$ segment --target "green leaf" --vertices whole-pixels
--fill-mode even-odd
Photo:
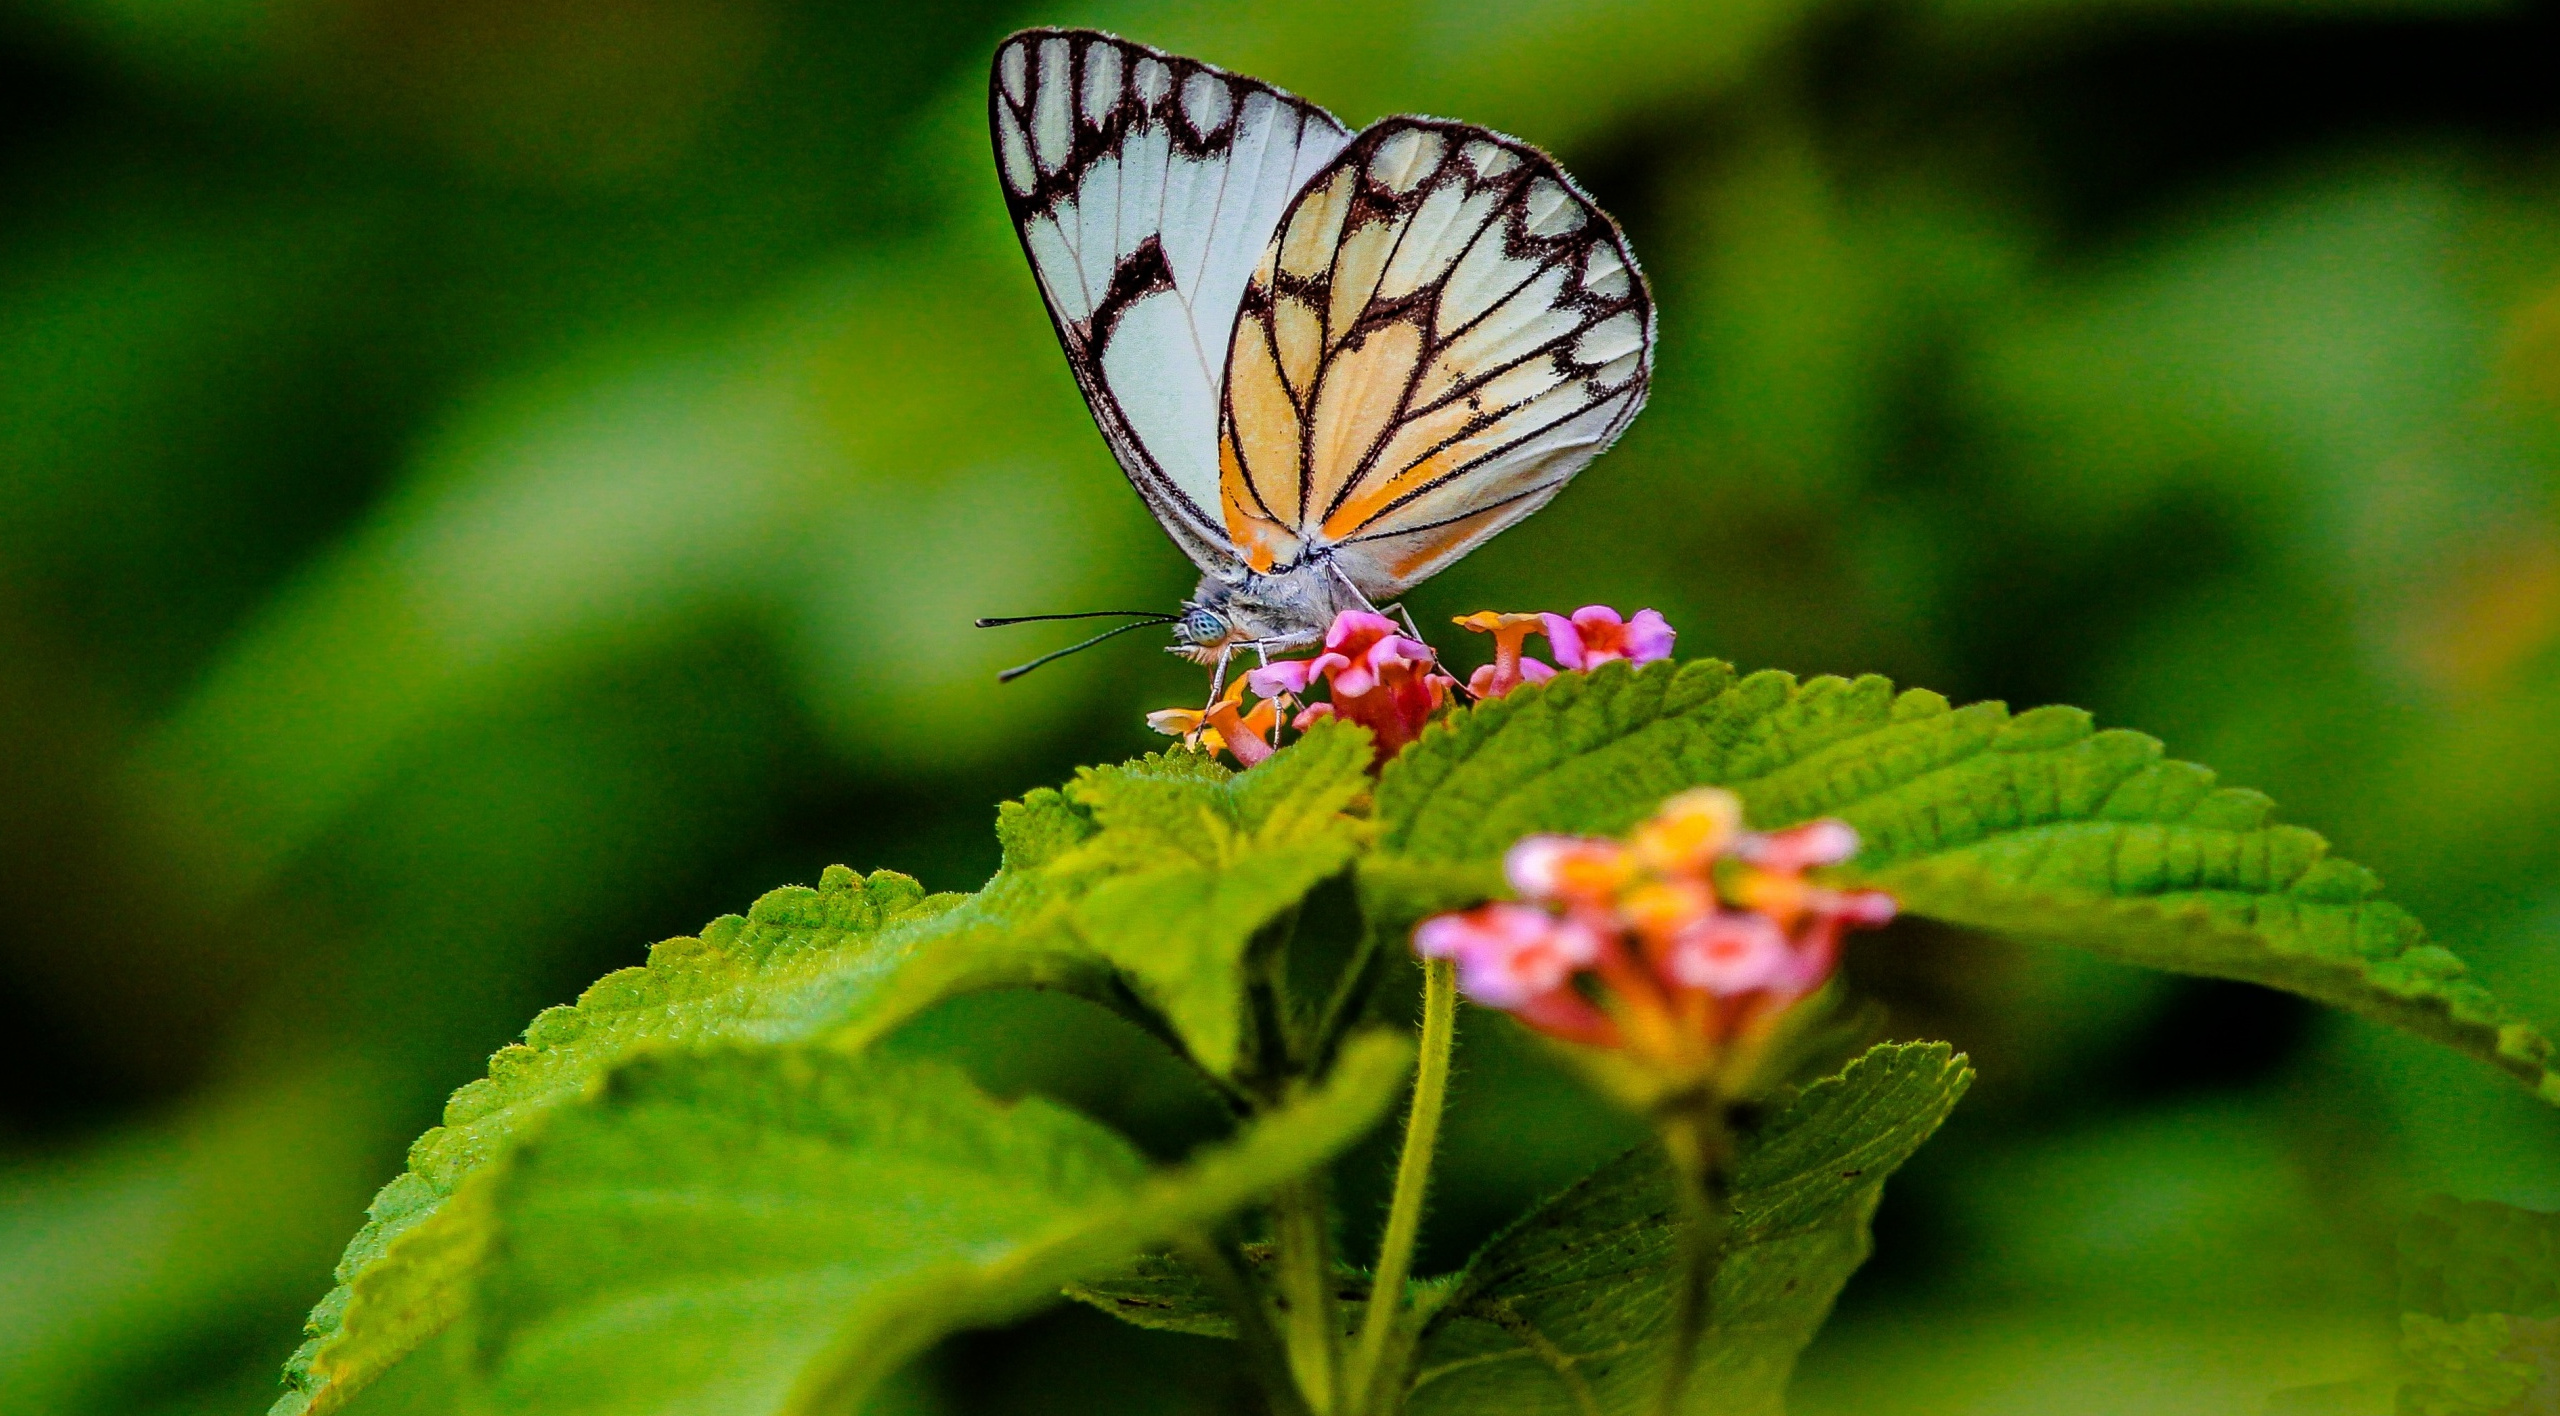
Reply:
[[[338,1270],[339,1286],[314,1309],[275,1416],[329,1412],[454,1319],[461,1282],[482,1259],[486,1216],[467,1183],[533,1121],[640,1047],[818,1039],[856,1051],[932,1004],[960,992],[995,987],[1050,986],[1098,1001],[1175,1038],[1221,1070],[1233,1060],[1243,992],[1241,960],[1252,935],[1346,863],[1364,828],[1342,810],[1365,789],[1366,737],[1343,728],[1310,734],[1251,773],[1235,775],[1200,754],[1172,752],[1082,773],[1064,792],[1040,789],[998,811],[1005,864],[976,895],[926,897],[911,879],[830,868],[818,889],[775,890],[745,917],[716,920],[701,936],[657,945],[647,965],[601,979],[572,1007],[546,1010],[517,1045],[494,1056],[489,1077],[458,1091],[441,1125],[412,1147],[409,1171],[380,1192]]]
[[[1074,878],[1057,876],[1049,868],[1099,831],[1091,815],[1055,789],[1043,787],[998,807],[997,833],[1002,850],[1000,869],[987,885],[952,908],[903,932],[908,955],[875,997],[833,1037],[839,1046],[858,1051],[934,1004],[961,993],[1000,987],[1044,987],[1074,994],[1112,1009],[1144,1027],[1159,1028],[1157,1017],[1134,1001],[1111,963],[1062,926],[1063,913],[1075,899]],[[1195,754],[1165,754],[1141,759],[1118,770],[1185,778],[1207,773],[1223,778],[1224,770]]]
[[[1136,1327],[1233,1340],[1238,1334],[1232,1313],[1191,1267],[1170,1253],[1143,1254],[1118,1271],[1065,1286],[1065,1296],[1099,1309]],[[1336,1262],[1334,1298],[1345,1337],[1357,1333],[1372,1286],[1368,1272]],[[1246,1244],[1239,1248],[1245,1264],[1269,1283],[1276,1250],[1270,1244]],[[1408,1294],[1429,1290],[1429,1283],[1409,1283]]]
[[[1065,928],[1123,975],[1137,994],[1166,1019],[1194,1058],[1213,1075],[1235,1072],[1244,1031],[1247,953],[1257,934],[1286,916],[1312,888],[1347,868],[1367,829],[1345,810],[1368,791],[1369,736],[1354,724],[1324,723],[1252,770],[1232,776],[1206,768],[1176,769],[1157,757],[1132,766],[1085,769],[1064,791],[1067,801],[1091,814],[1093,834],[1058,851],[1041,873],[1049,888],[1073,896],[1062,915]]]
[[[1180,1228],[1209,1222],[1337,1153],[1382,1118],[1401,1088],[1412,1050],[1402,1039],[1379,1033],[1356,1040],[1326,1084],[1180,1166],[1151,1173],[1116,1134],[1042,1099],[1000,1105],[947,1069],[806,1047],[641,1058],[621,1067],[591,1099],[563,1110],[504,1164],[490,1187],[491,1258],[473,1302],[474,1362],[488,1407],[546,1413],[847,1411],[878,1381],[943,1332],[1013,1317]]]
[[[999,810],[1006,867],[982,892],[920,934],[913,962],[845,1036],[848,1046],[866,1043],[937,1000],[975,987],[1032,985],[1063,988],[1113,1008],[1163,1036],[1216,1080],[1236,1073],[1245,1032],[1247,959],[1255,938],[1285,917],[1312,888],[1345,869],[1365,837],[1366,825],[1345,810],[1368,791],[1368,735],[1353,724],[1322,724],[1250,771],[1234,774],[1204,755],[1177,750],[1081,771],[1061,790],[1042,789]]]
[[[463,1281],[481,1260],[487,1236],[483,1197],[469,1184],[532,1121],[575,1097],[612,1065],[642,1047],[822,1036],[864,1006],[907,954],[903,930],[928,923],[958,898],[926,895],[912,879],[884,870],[866,878],[831,866],[816,890],[794,887],[770,891],[745,917],[725,916],[695,936],[656,945],[645,967],[620,970],[591,986],[574,1006],[547,1009],[526,1029],[525,1040],[494,1055],[487,1077],[458,1089],[445,1108],[444,1121],[411,1146],[408,1170],[379,1192],[337,1269],[338,1287],[317,1306],[307,1324],[308,1339],[287,1365],[287,1392],[275,1405],[276,1416],[330,1411],[455,1319]]]
[[[1614,1161],[1519,1221],[1477,1255],[1424,1333],[1408,1411],[1414,1416],[1500,1411],[1512,1416],[1549,1412],[1607,1416],[1648,1410],[1661,1380],[1659,1343],[1669,1319],[1675,1264],[1673,1180],[1656,1147],[1647,1146]],[[1885,1180],[1943,1121],[1972,1079],[1967,1063],[1943,1044],[1883,1044],[1807,1090],[1746,1143],[1735,1165],[1735,1229],[1716,1278],[1699,1368],[1687,1385],[1689,1409],[1726,1416],[1779,1412],[1796,1356],[1816,1332],[1844,1282],[1870,1251],[1868,1224]]]
[[[1119,1272],[1065,1285],[1063,1294],[1138,1327],[1193,1335],[1233,1339],[1238,1335],[1233,1316],[1191,1267],[1169,1253],[1143,1254]],[[1268,1264],[1269,1245],[1257,1254],[1248,1249],[1246,1259],[1258,1270]],[[1357,1296],[1365,1297],[1365,1285],[1357,1289]]]
[[[1430,1315],[1410,1412],[1632,1412],[1646,1409],[1660,1375],[1651,1345],[1667,1315],[1673,1256],[1671,1182],[1657,1150],[1649,1145],[1615,1160],[1518,1222],[1453,1278],[1410,1284],[1407,1299]],[[1744,1140],[1737,1175],[1738,1224],[1716,1287],[1717,1324],[1703,1348],[1705,1366],[1693,1391],[1714,1391],[1717,1412],[1775,1410],[1796,1354],[1817,1330],[1838,1290],[1868,1251],[1867,1225],[1885,1178],[1933,1132],[1970,1083],[1970,1069],[1942,1043],[1880,1046],[1799,1095],[1775,1120]],[[1236,1335],[1225,1309],[1189,1269],[1171,1256],[1149,1255],[1113,1274],[1070,1287],[1068,1295],[1140,1327],[1218,1337]],[[1356,1323],[1370,1292],[1364,1275],[1345,1271],[1339,1291],[1347,1323]]]
[[[1858,827],[1866,848],[1839,878],[1891,890],[1912,915],[2081,947],[2124,962],[2287,989],[2406,1029],[2488,1060],[2560,1102],[2550,1042],[2509,1013],[2360,867],[2331,857],[2315,832],[2267,821],[2272,803],[2256,792],[2216,787],[2210,770],[2165,758],[2158,741],[2127,730],[2097,731],[2081,710],[2048,706],[2013,716],[1998,702],[1955,708],[1928,691],[1896,692],[1884,678],[1798,680],[1772,671],[1737,679],[1726,665],[1703,662],[1565,675],[1454,716],[1391,762],[1376,790],[1381,849],[1362,868],[1362,895],[1387,927],[1497,891],[1500,852],[1531,831],[1622,832],[1676,789],[1719,784],[1740,793],[1754,825],[1771,828],[1831,815]]]

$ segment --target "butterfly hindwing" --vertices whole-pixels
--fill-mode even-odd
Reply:
[[[998,48],[990,86],[990,124],[1004,197],[1078,383],[1116,458],[1171,535],[1205,569],[1232,570],[1237,560],[1217,509],[1219,397],[1235,313],[1248,279],[1294,196],[1352,140],[1346,129],[1319,106],[1252,79],[1094,31],[1042,29],[1018,33]]]
[[[1363,593],[1383,602],[1540,507],[1613,440],[1642,406],[1650,374],[1655,322],[1649,294],[1619,228],[1542,152],[1478,126],[1400,117],[1374,124],[1311,181],[1274,234],[1245,290],[1228,355],[1221,424],[1221,508],[1227,534],[1252,569],[1284,569],[1324,550]]]

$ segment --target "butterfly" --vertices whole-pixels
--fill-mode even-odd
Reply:
[[[1172,627],[1176,651],[1218,669],[1241,647],[1267,655],[1316,644],[1340,611],[1375,610],[1541,507],[1624,430],[1646,399],[1656,330],[1650,293],[1620,228],[1543,151],[1478,125],[1393,116],[1354,134],[1320,106],[1258,80],[1097,31],[1040,27],[1012,35],[995,51],[989,91],[990,127],[1002,195],[1072,371],[1106,443],[1160,524],[1203,573],[1180,614],[1149,618]]]

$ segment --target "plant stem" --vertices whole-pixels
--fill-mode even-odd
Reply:
[[[1289,1365],[1307,1405],[1318,1416],[1333,1416],[1342,1409],[1340,1335],[1336,1314],[1324,1189],[1319,1176],[1308,1176],[1283,1187],[1274,1197],[1273,1216],[1278,1283],[1286,1317],[1284,1332]]]
[[[1721,1108],[1711,1100],[1667,1116],[1660,1132],[1673,1172],[1678,1210],[1678,1272],[1667,1360],[1654,1408],[1655,1416],[1676,1416],[1710,1316],[1711,1292],[1730,1224],[1729,1138]]]
[[[1231,1311],[1243,1344],[1270,1401],[1273,1416],[1312,1416],[1294,1379],[1286,1355],[1261,1297],[1243,1278],[1223,1247],[1203,1231],[1185,1230],[1174,1235],[1173,1247]]]
[[[1380,1367],[1402,1303],[1417,1240],[1446,1097],[1454,1035],[1456,992],[1453,962],[1436,958],[1426,962],[1419,1067],[1385,1232],[1382,1238],[1366,1313],[1349,1369],[1348,1392],[1360,1413],[1387,1409],[1375,1389],[1385,1379]]]
[[[1313,1069],[1320,1071],[1329,1066],[1334,1052],[1345,1035],[1359,1019],[1366,1002],[1380,951],[1379,935],[1373,924],[1364,927],[1318,1018],[1313,1035],[1315,1041],[1310,1053]]]

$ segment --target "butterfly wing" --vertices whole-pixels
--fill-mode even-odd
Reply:
[[[1541,506],[1612,442],[1643,405],[1656,332],[1650,295],[1620,230],[1543,152],[1485,129],[1436,119],[1394,118],[1365,129],[1298,197],[1247,285],[1228,356],[1221,425],[1221,508],[1229,536],[1250,567],[1269,572],[1326,553],[1371,600],[1393,598]]]
[[[1203,569],[1233,570],[1237,562],[1218,513],[1218,400],[1235,313],[1248,279],[1294,196],[1351,141],[1349,132],[1322,108],[1258,81],[1091,30],[1033,29],[1012,36],[997,50],[990,85],[990,121],[1003,195],[1077,381],[1116,459],[1170,534]]]

